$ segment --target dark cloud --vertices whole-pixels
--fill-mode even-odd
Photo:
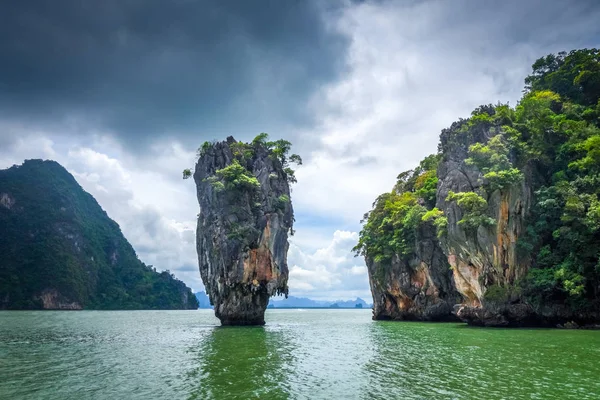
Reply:
[[[5,149],[9,148],[14,144],[16,140],[16,136],[11,132],[5,129],[0,128],[0,147],[1,149]]]
[[[243,0],[164,1],[160,0],[105,0],[101,1],[39,0],[28,2],[1,2],[0,11],[0,117],[5,120],[23,120],[45,126],[56,123],[65,127],[81,126],[112,130],[121,138],[136,144],[148,137],[167,134],[194,134],[198,137],[219,137],[224,134],[249,131],[248,135],[290,124],[300,126],[311,122],[304,103],[317,87],[336,78],[342,67],[347,43],[343,37],[327,29],[323,16],[338,9],[328,2],[327,11],[318,0],[267,0],[259,2]]]

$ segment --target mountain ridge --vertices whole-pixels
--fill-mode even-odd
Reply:
[[[0,309],[172,309],[197,308],[197,302],[190,289],[168,271],[159,272],[139,260],[133,248],[123,235],[118,224],[112,220],[92,196],[83,189],[69,172],[56,161],[34,159],[0,171],[0,223],[4,228],[0,238]]]
[[[360,297],[358,297],[354,300],[319,301],[308,298],[289,296],[287,299],[276,300],[274,297],[269,303],[269,307],[274,308],[369,308],[373,305],[368,303]],[[358,303],[360,306],[356,307]]]

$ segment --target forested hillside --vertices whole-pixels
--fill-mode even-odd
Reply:
[[[65,169],[54,161],[28,160],[21,165],[0,171],[0,302],[0,309],[173,309],[198,308],[197,300],[188,287],[168,272],[159,273],[139,260],[134,250],[122,234],[118,224],[111,220],[89,193],[85,192]]]

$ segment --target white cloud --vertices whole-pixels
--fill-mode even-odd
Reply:
[[[347,231],[336,230],[330,242],[324,247],[320,248],[313,252],[305,252],[292,241],[288,255],[288,263],[290,271],[289,281],[290,295],[298,297],[306,297],[331,300],[344,299],[354,299],[359,296],[366,300],[370,299],[367,271],[362,258],[355,258],[351,250],[358,240],[358,233]]]
[[[20,165],[25,158],[33,158],[50,159],[55,158],[57,154],[54,149],[54,142],[50,137],[51,135],[47,132],[34,132],[26,131],[23,127],[13,124],[0,123],[0,152],[2,164],[4,166]]]
[[[94,195],[110,216],[119,223],[124,234],[130,241],[143,261],[154,266],[160,270],[168,269],[179,278],[185,280],[195,291],[203,289],[199,276],[195,246],[195,218],[198,208],[195,204],[195,194],[191,182],[181,182],[172,178],[160,171],[159,163],[150,169],[150,163],[143,162],[128,166],[116,159],[88,148],[78,148],[69,151],[66,165],[85,189]],[[169,158],[168,150],[161,157]]]

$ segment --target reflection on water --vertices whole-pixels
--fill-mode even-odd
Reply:
[[[369,398],[378,399],[396,398],[409,399],[460,399],[464,398],[453,384],[452,376],[474,385],[472,389],[477,391],[478,383],[471,381],[472,376],[464,376],[459,372],[465,365],[456,364],[452,353],[456,348],[456,336],[451,334],[458,324],[375,321],[369,327],[369,337],[377,356],[364,365],[368,381],[367,385],[371,390]]]
[[[600,365],[593,360],[600,355],[600,332],[541,329],[509,329],[475,328],[461,324],[443,323],[386,322],[379,321],[371,324],[369,334],[378,356],[364,365],[368,375],[368,385],[372,390],[370,398],[377,399],[397,398],[416,399],[470,399],[478,397],[488,399],[600,399]]]
[[[204,338],[197,347],[193,346],[190,351],[198,365],[187,374],[188,383],[196,387],[188,398],[192,399],[235,398],[247,399],[252,398],[285,399],[290,398],[289,385],[286,380],[292,360],[290,347],[283,332],[262,327],[219,327],[212,330],[209,336]]]
[[[406,323],[370,320],[370,310],[268,310],[266,327],[220,327],[211,310],[200,311],[72,312],[0,312],[0,399],[98,400],[137,399],[437,399],[600,399],[600,331],[476,329],[459,324]]]

